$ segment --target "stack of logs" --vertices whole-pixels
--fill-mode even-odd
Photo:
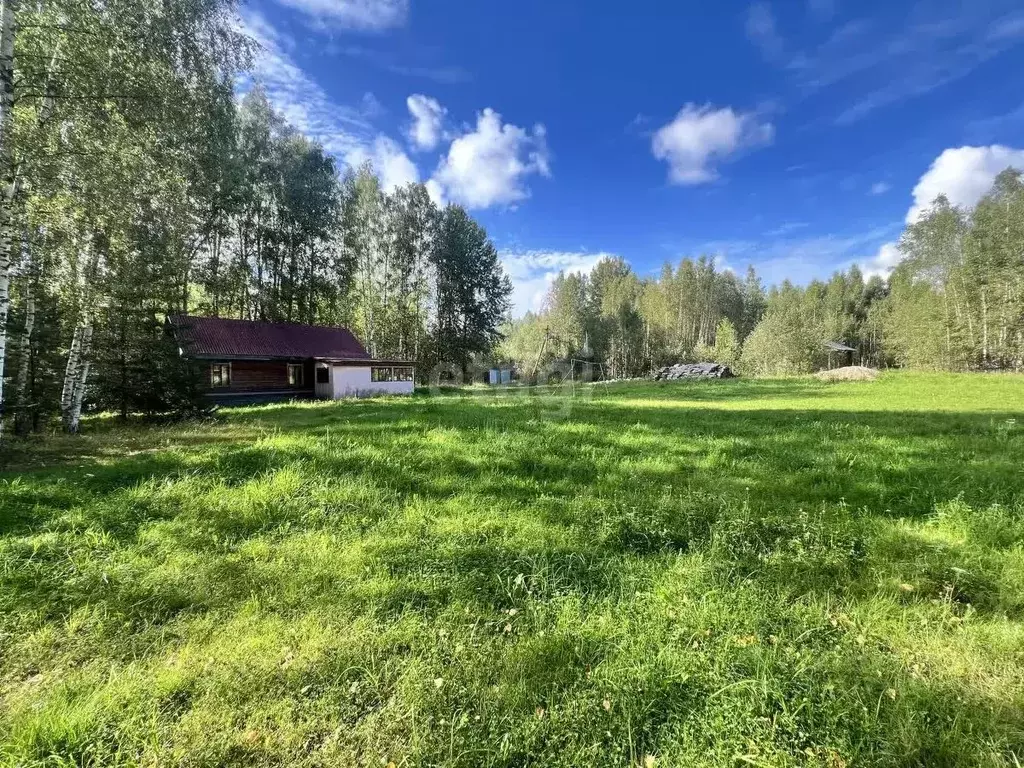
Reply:
[[[731,378],[735,375],[728,366],[716,363],[696,363],[690,364],[682,363],[658,369],[653,377],[657,380],[669,380],[699,378]]]

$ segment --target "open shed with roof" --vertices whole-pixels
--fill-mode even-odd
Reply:
[[[824,346],[828,354],[828,369],[830,370],[836,367],[843,367],[853,365],[853,356],[858,350],[841,342],[833,341],[827,341]]]

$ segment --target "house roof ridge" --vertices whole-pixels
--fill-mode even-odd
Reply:
[[[341,326],[313,325],[301,323],[247,320],[177,313],[168,315],[167,319],[184,353],[198,357],[334,358],[370,359],[370,355],[349,328]]]

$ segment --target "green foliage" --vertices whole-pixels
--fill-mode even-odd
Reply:
[[[17,200],[16,220],[31,245],[15,261],[12,343],[7,345],[7,378],[19,383],[7,395],[21,432],[42,428],[58,409],[69,430],[77,420],[77,403],[122,414],[165,412],[172,402],[189,414],[195,410],[189,396],[165,396],[174,377],[163,351],[163,318],[170,313],[191,313],[238,318],[351,326],[376,356],[417,360],[423,372],[438,361],[460,361],[488,351],[497,340],[511,290],[487,234],[459,207],[439,211],[421,184],[385,194],[370,166],[339,174],[333,157],[286,122],[258,84],[236,104],[235,76],[248,59],[249,42],[238,34],[230,2],[152,4],[126,0],[100,6],[58,3],[21,4],[17,83],[35,93],[18,101],[13,152],[27,193]],[[28,295],[34,296],[36,321],[29,338],[25,335]],[[39,103],[51,85],[54,99]]]
[[[544,340],[547,327],[543,318],[532,312],[528,312],[521,318],[509,321],[501,327],[502,339],[495,348],[493,355],[496,362],[515,364],[522,370],[530,371],[544,348]],[[539,361],[539,365],[545,365],[553,359],[555,352],[553,347],[550,352],[545,351],[546,358]]]
[[[120,426],[103,417],[87,418],[81,436],[55,436],[7,449],[0,475],[0,761],[14,765],[558,765],[730,766],[948,765],[1005,767],[1024,757],[1020,652],[1024,628],[1024,513],[1018,458],[1024,448],[1021,377],[893,373],[873,382],[824,385],[808,380],[599,384],[581,389],[549,420],[553,397],[474,394],[238,408],[205,425]]]
[[[742,288],[742,321],[738,327],[739,336],[740,340],[745,339],[761,320],[766,310],[767,299],[763,285],[753,266],[749,266],[747,272],[745,281]]]
[[[550,332],[550,354],[554,357],[565,358],[588,354],[589,333],[593,326],[593,319],[588,317],[588,293],[590,286],[587,276],[577,273],[559,273],[548,290],[544,310],[544,319]]]
[[[853,356],[855,363],[882,364],[886,359],[878,339],[876,324],[885,290],[880,281],[876,279],[865,282],[859,269],[855,266],[846,271],[834,274],[828,282],[813,281],[806,287],[793,286],[788,280],[768,293],[763,317],[743,343],[740,366],[747,375],[770,376],[805,374],[822,368],[830,363],[825,342],[840,342],[857,350]]]
[[[432,340],[437,361],[467,366],[473,354],[488,352],[500,338],[498,327],[508,311],[512,286],[500,265],[497,251],[482,227],[474,221],[461,206],[448,205],[441,214],[436,245],[437,321]]]
[[[541,362],[574,353],[586,339],[597,361],[603,362],[614,375],[637,375],[657,365],[682,360],[716,360],[739,365],[749,375],[765,376],[808,373],[829,364],[825,342],[840,342],[855,349],[854,362],[879,367],[891,365],[944,370],[979,368],[1021,369],[1024,364],[1024,188],[1019,172],[1009,168],[997,178],[990,193],[971,211],[958,210],[940,197],[929,212],[906,229],[898,245],[904,258],[887,281],[876,274],[867,279],[856,265],[825,280],[798,287],[786,281],[766,292],[752,266],[741,283],[731,272],[717,272],[713,259],[683,259],[676,269],[666,263],[657,279],[639,279],[621,259],[603,259],[589,275],[559,275],[551,286],[541,315],[512,329],[527,339],[537,325],[549,328],[552,342]],[[516,342],[507,350],[521,366],[533,364],[541,347]]]
[[[589,275],[559,273],[546,294],[542,312],[513,325],[509,333],[520,336],[504,347],[501,353],[515,361],[521,369],[532,370],[539,357],[541,366],[560,358],[582,358],[604,364],[606,372],[614,377],[635,376],[649,372],[654,366],[697,357],[712,360],[716,329],[722,319],[729,319],[733,327],[745,317],[760,317],[760,283],[754,277],[751,286],[740,286],[731,272],[718,273],[712,260],[703,257],[696,262],[684,258],[677,271],[667,264],[657,280],[639,278],[623,259],[607,257],[598,262]],[[548,343],[542,344],[546,327]]]
[[[818,333],[797,313],[769,310],[768,314],[758,324],[744,343],[741,356],[741,371],[748,375],[768,377],[808,373],[820,366],[824,353],[822,345],[826,339]]]
[[[695,362],[705,362],[714,361],[716,356],[714,345],[707,344],[704,342],[699,342],[694,348],[691,354],[691,356]]]
[[[712,360],[716,362],[730,366],[735,368],[739,363],[741,348],[735,327],[728,318],[723,318],[716,329]]]
[[[941,196],[927,213],[906,229],[899,243],[904,258],[892,277],[890,296],[880,317],[885,344],[899,364],[949,370],[981,367],[1020,369],[1024,363],[1024,185],[1018,170],[1008,169],[998,176],[991,191],[971,212],[956,208]]]

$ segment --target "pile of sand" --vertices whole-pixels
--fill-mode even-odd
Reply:
[[[877,379],[879,375],[878,370],[862,366],[848,366],[836,369],[819,372],[813,375],[821,381],[828,382],[851,381],[871,381]]]

